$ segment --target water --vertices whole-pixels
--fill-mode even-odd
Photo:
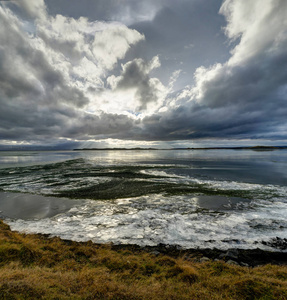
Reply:
[[[268,244],[274,237],[287,238],[287,150],[265,151],[237,150],[183,150],[169,151],[165,150],[147,151],[85,151],[31,152],[0,152],[0,215],[14,230],[37,233],[45,233],[71,240],[84,241],[91,240],[95,242],[132,243],[141,245],[176,244],[187,248],[202,247],[214,247],[225,249],[233,247],[249,249],[256,248],[271,250],[278,250],[274,244]]]

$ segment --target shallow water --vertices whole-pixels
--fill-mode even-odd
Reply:
[[[165,150],[147,151],[75,151],[43,152],[0,152],[0,207],[1,215],[14,230],[52,234],[63,238],[81,241],[91,240],[95,242],[133,243],[141,245],[155,245],[159,243],[177,244],[184,247],[251,248],[274,249],[262,243],[276,237],[287,238],[287,221],[285,221],[287,212],[287,150],[265,151],[237,150],[183,150],[169,151]]]
[[[54,216],[68,211],[75,206],[79,204],[79,201],[69,199],[43,196],[41,195],[26,194],[20,193],[0,192],[0,217],[15,219],[31,220],[49,218],[54,217]],[[83,203],[86,201],[80,201]]]

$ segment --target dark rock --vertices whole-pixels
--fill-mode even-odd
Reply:
[[[207,257],[203,257],[199,259],[199,262],[207,262],[211,260]]]
[[[230,259],[225,263],[232,265],[239,265],[237,262]]]
[[[117,245],[113,244],[109,246],[114,250],[124,249],[132,251],[135,253],[144,251],[150,253],[158,253],[166,255],[174,258],[181,257],[189,257],[193,261],[197,261],[199,262],[201,258],[205,257],[211,260],[223,260],[227,261],[230,260],[234,261],[243,266],[249,266],[251,267],[268,264],[287,265],[287,253],[280,251],[266,251],[259,249],[241,249],[233,248],[226,251],[214,248],[200,249],[196,248],[186,249],[181,248],[175,245],[170,245],[160,244],[156,246],[147,246],[143,247],[136,245],[123,245],[125,244]]]
[[[239,250],[237,249],[231,249],[223,253],[221,253],[218,257],[219,259],[227,261],[230,260],[235,261],[237,262],[239,258]]]
[[[229,259],[236,261],[238,260],[239,252],[239,250],[237,249],[232,249],[228,250],[226,254],[226,258]]]
[[[220,260],[224,260],[226,257],[226,253],[223,253],[218,256],[218,257]]]
[[[160,252],[155,250],[153,251],[150,252],[150,253],[156,256],[159,256],[160,254]]]
[[[267,246],[282,250],[287,250],[287,239],[285,238],[281,239],[283,238],[276,237],[274,238],[273,238],[268,241],[262,241],[262,244],[267,245]]]

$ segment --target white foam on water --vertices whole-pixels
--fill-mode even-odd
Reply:
[[[197,198],[190,196],[181,196],[165,197],[161,195],[154,195],[111,201],[88,201],[83,205],[75,206],[67,212],[53,217],[39,220],[6,220],[13,230],[30,233],[43,233],[67,239],[78,241],[86,241],[91,240],[97,243],[126,243],[142,245],[156,245],[160,243],[180,245],[187,248],[201,247],[214,247],[225,249],[233,247],[249,249],[258,248],[272,250],[272,248],[260,243],[275,237],[286,238],[287,234],[287,223],[285,219],[287,211],[287,203],[278,200],[268,204],[266,200],[252,201],[245,210],[234,210],[221,211],[202,209],[198,206]]]
[[[171,169],[165,172],[164,167],[172,168],[172,165],[140,165],[139,174],[151,175],[155,178],[144,178],[135,176],[136,181],[143,181],[160,182],[200,187],[212,191],[240,191],[244,191],[243,195],[249,196],[250,200],[230,199],[235,201],[222,201],[223,205],[217,209],[215,205],[204,206],[200,200],[207,200],[211,203],[222,200],[220,196],[200,196],[193,195],[167,196],[159,194],[153,195],[147,195],[135,198],[127,198],[108,201],[88,200],[80,205],[76,205],[68,211],[50,218],[36,220],[6,219],[13,230],[24,231],[30,233],[44,233],[63,238],[79,241],[91,240],[97,243],[133,243],[141,245],[155,245],[159,243],[176,244],[189,248],[200,247],[214,247],[225,249],[233,247],[244,248],[258,248],[273,250],[260,242],[276,237],[287,238],[287,187],[283,186],[246,183],[234,181],[212,180],[173,174]],[[8,177],[3,175],[0,179],[0,185],[3,190],[45,194],[53,194],[65,190],[72,190],[88,186],[92,186],[112,180],[112,177],[89,176],[89,172],[85,173],[86,165],[81,169],[81,164],[79,164],[79,173],[70,169],[56,169],[43,171],[44,177],[39,173],[24,169],[13,177],[13,173]],[[103,169],[108,173],[116,172],[115,167],[121,164]],[[100,166],[97,160],[96,167]],[[153,166],[157,169],[148,169]],[[68,176],[72,174],[77,176]]]
[[[57,176],[54,176],[50,183],[46,183],[47,178],[44,179],[36,177],[30,176],[25,176],[24,179],[18,178],[9,181],[9,185],[7,187],[3,187],[3,190],[19,192],[26,193],[33,193],[47,195],[57,194],[59,192],[68,190],[72,191],[85,186],[95,186],[98,184],[104,183],[109,181],[112,179],[109,177],[92,177],[86,176],[82,178],[71,178],[67,179],[57,178]]]
[[[0,188],[5,191],[10,191],[51,195],[63,191],[72,191],[79,188],[86,187],[92,187],[105,182],[112,180],[112,177],[104,176],[89,176],[89,170],[86,163],[82,167],[81,163],[77,170],[65,169],[62,171],[56,167],[50,170],[45,170],[44,174],[35,172],[30,169],[23,169],[21,174],[17,174],[14,176],[2,176],[0,179]],[[138,174],[142,174],[154,176],[154,178],[138,178],[135,172],[135,179],[138,181],[145,181],[158,183],[161,182],[168,182],[173,184],[202,187],[218,192],[227,190],[234,191],[245,191],[254,194],[256,198],[266,198],[269,200],[275,196],[285,198],[287,194],[287,187],[283,186],[257,184],[234,181],[212,180],[174,174],[170,172],[172,169],[168,171],[161,169],[166,167],[171,168],[185,168],[188,166],[172,165],[139,165],[140,169]],[[116,171],[112,165],[108,169],[104,168],[105,172],[111,173]],[[69,175],[75,175],[79,171],[78,175],[74,177]],[[98,165],[99,169],[94,169],[98,172],[101,169]],[[34,166],[36,170],[41,167]],[[156,169],[149,169],[152,167],[156,167]],[[77,166],[76,162],[73,164]]]
[[[188,184],[193,185],[191,184],[203,185],[213,190],[232,190],[236,191],[240,190],[245,191],[252,191],[256,192],[260,194],[267,193],[274,193],[278,196],[286,197],[287,193],[287,187],[283,186],[268,184],[264,184],[250,183],[234,181],[218,180],[214,180],[202,179],[194,177],[171,174],[164,171],[152,170],[143,170],[139,172],[146,174],[161,177],[165,177],[156,179],[162,181],[168,181],[173,183],[184,184]]]
[[[180,178],[186,178],[183,176],[172,174],[170,174],[164,171],[160,170],[154,170],[146,169],[148,170],[143,170],[139,171],[139,173],[147,175],[151,175],[161,177]]]

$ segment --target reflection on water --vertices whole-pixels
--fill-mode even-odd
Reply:
[[[237,197],[232,197],[212,196],[201,196],[203,195],[191,198],[191,200],[195,201],[196,205],[200,208],[208,209],[209,210],[222,211],[242,209],[246,208],[246,205],[249,205],[251,202],[251,200]]]
[[[185,165],[187,168],[174,171],[180,175],[197,176],[203,178],[226,180],[231,180],[243,182],[269,184],[275,184],[286,185],[287,181],[287,150],[282,150],[262,152],[247,150],[156,150],[147,150],[143,151],[139,150],[121,151],[101,151],[17,151],[0,151],[0,168],[19,167],[52,163],[81,158],[92,164],[101,166],[116,165],[147,164],[154,164]]]
[[[285,238],[287,233],[287,150],[260,152],[245,150],[197,150],[111,151],[0,152],[0,216],[5,217],[13,229],[31,232],[48,233],[75,240],[92,240],[96,242],[134,243],[142,245],[162,243],[179,244],[186,247],[232,247],[235,240],[236,247],[250,248],[266,247],[261,241],[276,237]]]
[[[77,157],[77,154],[70,151],[0,151],[0,168],[4,168],[17,167],[27,166],[37,164],[53,163],[54,162],[63,161],[67,159],[73,159],[73,157]]]
[[[5,218],[20,219],[26,220],[31,219],[40,219],[49,218],[54,216],[60,213],[66,212],[74,206],[79,203],[83,203],[83,201],[77,201],[69,199],[62,199],[50,197],[46,197],[39,195],[34,195],[19,193],[10,193],[0,192],[0,216]]]

